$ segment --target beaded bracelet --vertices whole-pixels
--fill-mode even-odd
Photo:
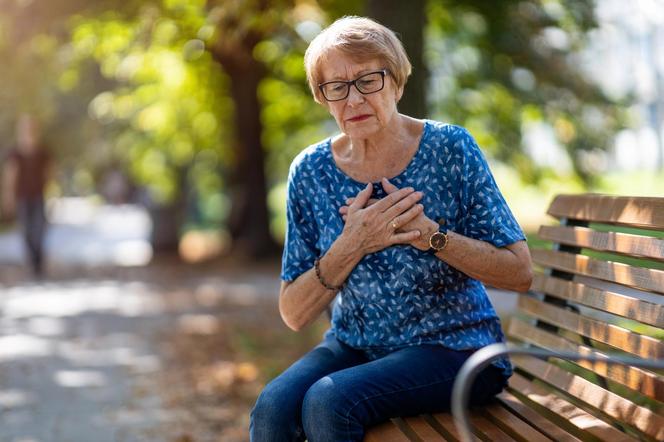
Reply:
[[[328,284],[322,277],[320,273],[320,258],[316,258],[314,264],[316,275],[318,279],[322,286],[329,290],[339,291],[342,289],[343,285],[335,286]]]

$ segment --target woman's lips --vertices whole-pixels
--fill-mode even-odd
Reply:
[[[353,122],[357,122],[362,121],[367,119],[372,116],[368,114],[363,114],[365,115],[360,115],[349,119],[348,121]]]

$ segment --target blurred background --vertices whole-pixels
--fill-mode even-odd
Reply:
[[[41,142],[53,158],[53,174],[46,188],[45,274],[37,279],[30,274],[18,224],[10,213],[0,213],[0,441],[110,440],[247,440],[248,412],[262,386],[318,340],[327,323],[323,318],[308,330],[295,335],[282,324],[276,309],[279,263],[285,227],[285,182],[290,162],[301,149],[337,132],[335,121],[310,97],[301,60],[308,43],[323,28],[341,15],[369,15],[399,33],[414,66],[399,111],[465,126],[472,132],[487,156],[502,192],[534,244],[537,225],[548,222],[544,212],[554,194],[588,191],[628,195],[664,195],[664,0],[632,0],[627,14],[620,0],[409,0],[97,0],[0,0],[0,156],[4,159],[16,143],[16,125],[22,114],[32,114],[40,123]],[[511,298],[492,291],[499,314],[509,318]]]

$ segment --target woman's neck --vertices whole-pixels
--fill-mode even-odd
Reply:
[[[404,147],[410,139],[410,132],[409,127],[411,123],[408,118],[400,114],[396,113],[394,117],[384,129],[369,137],[365,138],[351,138],[347,136],[342,144],[347,147],[343,150],[342,155],[351,161],[355,162],[374,161],[385,156],[402,151]]]
[[[390,178],[399,174],[408,164],[417,150],[422,132],[423,122],[397,113],[398,120],[391,124],[389,130],[384,130],[372,137],[359,140],[350,138],[346,135],[342,135],[333,140],[332,149],[336,164],[345,174],[358,181],[364,182],[377,181],[384,177]]]

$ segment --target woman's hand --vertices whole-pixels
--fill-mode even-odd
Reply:
[[[438,224],[426,216],[423,210],[419,210],[417,215],[404,224],[399,224],[396,233],[418,231],[419,235],[407,243],[420,250],[425,251],[430,248],[429,239],[432,233],[438,229]],[[405,189],[399,189],[391,183],[386,178],[382,178],[381,183],[388,196],[382,200],[372,199],[367,200],[366,206],[372,206],[390,197],[396,192],[400,192]],[[357,198],[350,198],[346,201],[349,206],[342,206],[339,211],[345,221],[347,221],[350,207],[357,201]]]
[[[372,253],[398,243],[411,243],[422,234],[418,229],[405,229],[404,227],[421,214],[423,209],[422,205],[417,203],[423,196],[421,192],[415,192],[413,188],[398,189],[385,197],[368,205],[373,187],[370,182],[352,201],[346,208],[344,215],[345,224],[342,234],[348,241],[352,245],[365,254]]]

